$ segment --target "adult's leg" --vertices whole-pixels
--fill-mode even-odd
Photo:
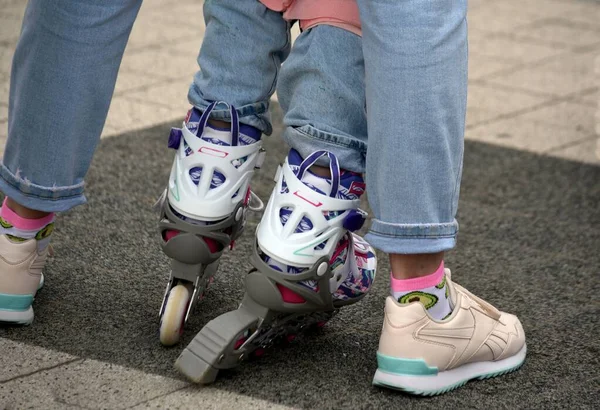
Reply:
[[[22,207],[47,212],[63,211],[85,202],[84,179],[104,125],[122,56],[133,24],[142,0],[114,0],[99,2],[92,0],[71,1],[65,0],[55,1],[31,0],[26,8],[21,35],[13,58],[9,103],[8,138],[0,170],[0,191]]]

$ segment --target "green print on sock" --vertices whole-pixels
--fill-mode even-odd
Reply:
[[[19,243],[27,241],[27,239],[23,238],[22,238],[8,234],[7,233],[7,238],[12,241],[15,242]]]
[[[52,233],[54,229],[54,223],[50,223],[37,233],[35,239],[37,240],[41,240],[46,238],[49,237]]]
[[[428,309],[432,307],[437,303],[438,299],[436,295],[424,292],[418,291],[414,291],[400,297],[398,301],[403,304],[415,302],[421,302],[425,308]]]
[[[2,218],[0,216],[0,225],[2,228],[9,229],[14,227],[8,222]]]
[[[437,289],[442,289],[446,284],[446,277],[447,276],[443,275],[443,278],[441,282],[437,285],[436,286]]]

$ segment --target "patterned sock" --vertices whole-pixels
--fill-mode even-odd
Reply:
[[[437,320],[443,320],[451,314],[453,309],[449,297],[448,288],[444,271],[444,264],[443,260],[437,270],[433,273],[424,277],[401,280],[391,276],[391,295],[400,303],[421,302],[428,312],[430,316]]]
[[[45,217],[37,219],[27,219],[19,216],[6,205],[6,198],[0,209],[0,235],[6,235],[12,241],[17,242],[21,242],[35,238],[38,242],[38,249],[42,250],[47,246],[50,240],[50,236],[54,227],[55,214],[52,213]]]

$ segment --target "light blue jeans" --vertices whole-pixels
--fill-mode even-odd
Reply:
[[[302,33],[291,50],[289,25],[280,14],[267,9],[257,0],[206,0],[204,8],[207,30],[198,59],[200,67],[189,90],[188,100],[201,110],[217,99],[237,106],[240,121],[270,134],[269,100],[277,87],[286,127],[283,138],[304,156],[321,148],[335,153],[344,169],[366,173],[367,189],[374,220],[367,238],[373,246],[389,253],[430,253],[453,248],[459,224],[455,221],[461,176],[467,81],[467,47],[466,0],[359,0],[363,37],[332,26],[318,26]],[[9,106],[9,136],[0,170],[0,190],[24,206],[45,211],[64,211],[85,202],[84,181],[108,111],[121,58],[142,0],[60,0],[54,1],[30,0],[13,62]],[[226,107],[217,107],[212,118],[228,120],[230,114]]]

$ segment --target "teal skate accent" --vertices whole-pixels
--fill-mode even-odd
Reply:
[[[179,203],[180,199],[180,198],[178,186],[178,181],[179,180],[175,179],[174,184],[174,189],[171,189],[171,191],[177,202],[178,201]]]
[[[0,293],[0,310],[7,311],[24,311],[30,307],[33,301],[33,295],[18,295],[4,294]]]
[[[434,376],[438,374],[438,367],[429,367],[423,359],[405,359],[388,356],[377,352],[377,357],[378,367],[382,372],[405,375],[428,376]]]
[[[313,256],[313,255],[301,253],[306,249],[312,249],[316,246],[323,242],[323,240],[322,238],[318,238],[317,240],[307,246],[301,248],[293,252],[295,253],[292,254],[299,256],[304,256],[309,257]]]

